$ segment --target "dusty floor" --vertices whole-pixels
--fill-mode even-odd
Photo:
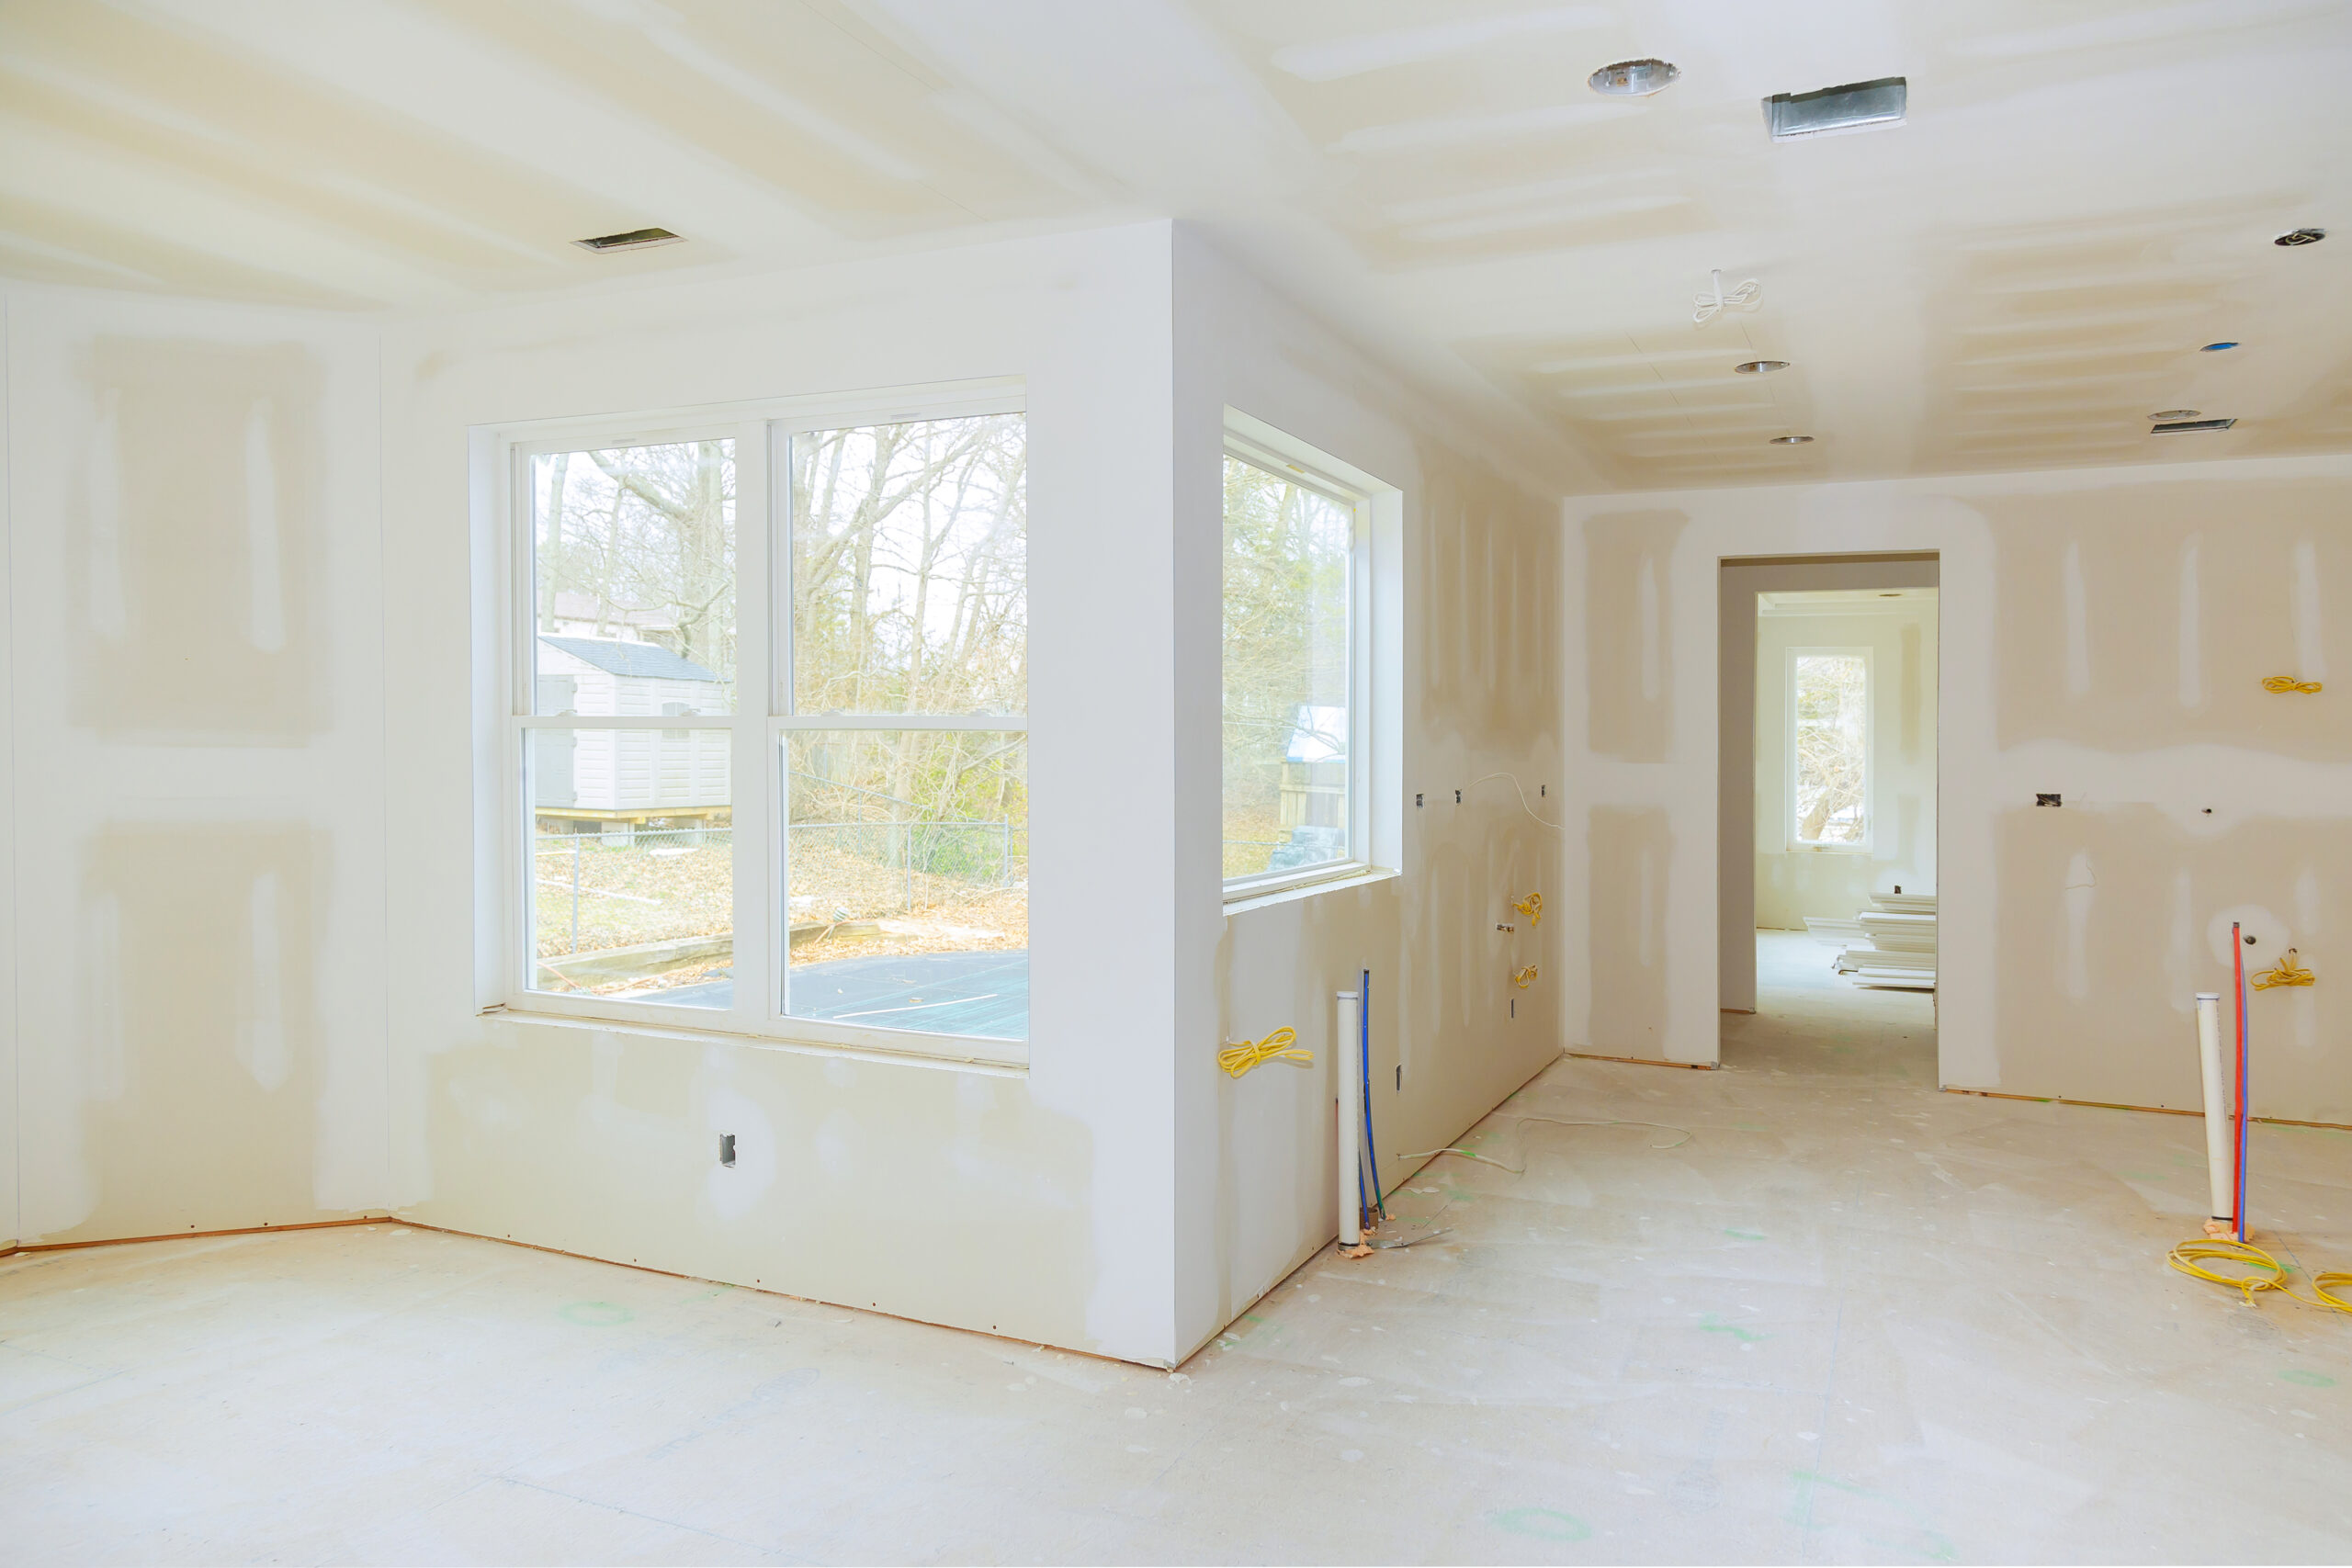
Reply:
[[[1487,1122],[1477,1150],[1526,1174],[1450,1156],[1412,1181],[1398,1208],[1451,1232],[1430,1245],[1351,1264],[1318,1258],[1174,1378],[1063,1353],[395,1225],[21,1255],[0,1264],[0,1558],[10,1562],[1510,1561],[2340,1561],[2352,1555],[2352,1319],[2281,1303],[2256,1308],[2164,1270],[2165,1246],[2196,1229],[2203,1169],[2195,1121],[1938,1094],[1926,998],[1851,992],[1826,978],[1800,938],[1768,953],[1764,1015],[1733,1021],[1720,1073],[1564,1061]],[[2298,1255],[2352,1266],[2352,1134],[2261,1129],[2259,1199]],[[1661,1121],[1692,1136],[1648,1129],[1514,1123],[1519,1114]]]

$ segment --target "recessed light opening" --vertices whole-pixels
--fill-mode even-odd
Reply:
[[[2157,412],[2147,417],[2154,423],[2179,422],[2198,419],[2200,415],[2200,411],[2190,409],[2177,409]]]
[[[1788,368],[1790,362],[1769,359],[1759,359],[1736,365],[1734,368],[1736,373],[1747,374],[1769,374]]]
[[[598,253],[649,248],[682,242],[683,237],[668,230],[655,227],[581,239],[572,243],[581,248]]]
[[[2273,242],[2276,246],[2293,248],[2317,243],[2326,237],[2326,231],[2317,228],[2302,228],[2277,237]]]
[[[1907,108],[1907,79],[1892,77],[1826,88],[1804,94],[1778,94],[1762,101],[1765,117],[1772,141],[1782,141],[1902,122]]]
[[[2232,418],[2164,422],[2153,424],[2151,434],[2170,434],[2228,430],[2235,425],[2236,420]]]
[[[1814,442],[1815,437],[1808,434],[1791,434],[1770,438],[1770,444],[1787,446],[1808,444]]]
[[[1601,67],[1588,78],[1592,90],[1604,96],[1626,97],[1652,96],[1671,85],[1680,74],[1679,68],[1669,62],[1652,57],[1616,62]]]

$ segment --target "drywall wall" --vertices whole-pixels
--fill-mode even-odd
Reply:
[[[386,674],[379,576],[376,340],[373,326],[298,312],[181,304],[15,286],[6,290],[8,433],[8,942],[20,1239],[29,1244],[302,1223],[379,1210],[386,1198],[380,690]]]
[[[2191,994],[2227,986],[2227,921],[2249,921],[2262,962],[2293,941],[2320,979],[2316,988],[2256,996],[2259,1114],[2352,1122],[2352,1059],[2343,1043],[2352,971],[2342,974],[2344,831],[2352,816],[2352,711],[2333,684],[2318,695],[2265,693],[2265,675],[2325,681],[2352,620],[2352,463],[2327,457],[1584,499],[1566,507],[1568,735],[1570,878],[1592,888],[1561,931],[1572,1048],[1704,1064],[1715,1058],[1718,761],[1714,599],[1724,558],[1936,552],[1940,583],[1939,1049],[1946,1085],[2175,1108],[2197,1103]],[[1611,972],[1623,942],[1600,916],[1658,897],[1675,983],[1653,989]],[[1667,860],[1662,874],[1587,846],[1647,819]],[[1656,612],[1622,588],[1627,560],[1654,562],[1663,588]],[[1663,750],[1630,757],[1623,738],[1645,725],[1668,737]],[[1587,650],[1623,643],[1635,657],[1595,661]]]
[[[1803,931],[1804,916],[1849,919],[1874,895],[1902,888],[1917,895],[1935,892],[1936,637],[1934,600],[1929,597],[1889,601],[1883,611],[1846,614],[1766,614],[1758,619],[1753,685],[1755,711],[1753,759],[1754,920],[1758,927]],[[1790,751],[1788,658],[1797,649],[1861,649],[1871,654],[1868,740],[1869,841],[1866,849],[1846,852],[1797,846],[1790,826]]]
[[[1179,1337],[1189,1350],[1336,1234],[1334,993],[1372,971],[1374,1116],[1385,1178],[1393,1182],[1420,1163],[1397,1156],[1447,1144],[1558,1054],[1558,1010],[1549,947],[1560,899],[1558,833],[1523,810],[1508,772],[1544,816],[1560,791],[1556,509],[1477,457],[1474,441],[1180,224],[1175,246],[1178,860],[1176,1058]],[[1372,862],[1397,875],[1266,900],[1227,913],[1222,901],[1219,724],[1223,421],[1229,406],[1400,489],[1396,522],[1374,527]],[[1317,1055],[1311,1070],[1273,1065],[1234,1081],[1216,1067],[1216,1048],[1288,1025]],[[1533,891],[1545,895],[1546,921],[1532,926],[1508,906]],[[1540,978],[1521,990],[1510,976],[1532,964]]]
[[[394,1188],[401,1212],[432,1224],[1123,1357],[1164,1362],[1181,1352],[1173,1305],[1176,854],[1171,585],[1170,227],[1162,223],[766,276],[418,320],[390,330],[384,353],[387,593],[400,625],[422,630],[401,680],[387,684],[391,874]],[[1032,1035],[1026,1071],[954,1066],[754,1043],[740,1037],[481,1014],[481,888],[499,784],[477,791],[477,740],[497,732],[497,605],[481,583],[497,558],[477,520],[473,431],[513,422],[1006,377],[1025,379],[1029,437]],[[737,1133],[738,1167],[717,1166],[718,1132]]]

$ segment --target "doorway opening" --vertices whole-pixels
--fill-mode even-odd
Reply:
[[[1722,682],[1720,1060],[1724,1066],[1852,1081],[1938,1082],[1935,1016],[1938,950],[1937,848],[1939,573],[1933,555],[1791,558],[1724,562],[1721,585]]]

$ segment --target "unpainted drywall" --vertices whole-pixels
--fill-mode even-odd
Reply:
[[[386,1200],[381,693],[374,331],[288,310],[252,310],[14,287],[6,290],[9,550],[10,935],[22,1240],[51,1242],[304,1223],[379,1210]]]
[[[1583,525],[1583,618],[1589,745],[1595,752],[1630,761],[1661,762],[1669,756],[1674,728],[1673,602],[1668,571],[1686,518],[1672,511],[1625,511],[1588,517]]]
[[[1591,869],[1594,896],[1562,932],[1564,973],[1612,1029],[1656,1027],[1669,1060],[1714,1059],[1719,921],[1715,596],[1724,558],[1934,553],[1939,569],[1939,1043],[1943,1081],[1952,1086],[2149,1105],[2174,1100],[2195,1043],[2182,1009],[2197,980],[2174,958],[2170,923],[2156,942],[2128,922],[2178,907],[2197,931],[2241,903],[2286,919],[2301,888],[2334,886],[2346,873],[2341,828],[2352,815],[2352,779],[2337,690],[2271,694],[2259,682],[2273,673],[2324,682],[2331,649],[2352,622],[2352,581],[2339,525],[2352,491],[2345,460],[2287,458],[2079,472],[1716,491],[1567,503],[1568,606],[1581,615],[1617,602],[1589,588],[1583,540],[1611,537],[1616,518],[1673,511],[1688,518],[1666,585],[1672,614],[1671,743],[1662,764],[1624,763],[1618,722],[1589,723],[1616,677],[1570,666],[1569,817],[1583,829],[1571,875]],[[1677,978],[1628,1025],[1602,999],[1622,936],[1600,928],[1603,876],[1624,879],[1626,817],[1660,811],[1673,847],[1663,920]],[[2313,1014],[2316,1044],[2269,1081],[2267,1113],[2327,1121],[2352,1100],[2352,1059]],[[2327,987],[2332,937],[2312,934],[2301,954]],[[1566,640],[1572,660],[1619,637],[1577,626]],[[2075,812],[2102,813],[2098,836],[2068,840]],[[2080,968],[2051,945],[2081,921]],[[2067,1010],[2078,1006],[2134,1021],[2090,1029]],[[2078,856],[2099,885],[2132,890],[2112,900],[2075,874]],[[1570,1008],[1571,1047],[1600,1048],[1592,1022],[1579,1041]],[[2302,928],[2329,930],[2323,898]],[[1617,555],[1602,550],[1602,571],[1622,580]],[[2268,1010],[2316,1007],[2264,995]],[[2292,1021],[2267,1037],[2298,1039]]]
[[[388,564],[387,591],[403,623],[443,627],[389,687],[391,964],[407,980],[391,998],[394,1202],[422,1221],[1122,1357],[1166,1363],[1179,1354],[1172,1277],[1175,863],[1163,824],[1174,818],[1170,430],[1170,229],[1155,224],[707,285],[421,319],[387,331],[384,366],[387,526],[404,545]],[[479,502],[495,481],[475,461],[485,428],[521,422],[1011,377],[1023,379],[1028,431],[1031,1029],[1025,1073],[793,1050],[738,1036],[560,1027],[481,1010],[498,945],[494,845],[508,808],[495,761],[501,699],[495,532]],[[770,1140],[773,1179],[717,1174],[718,1132]],[[1103,788],[1103,758],[1117,757],[1116,788]]]
[[[668,1038],[642,1032],[522,1021],[487,1026],[425,1063],[432,1196],[413,1211],[455,1229],[1061,1346],[1099,1342],[1087,1319],[1098,1269],[1091,1205],[1096,1152],[1083,1118],[1043,1107],[1019,1074],[911,1066],[822,1053]],[[718,1161],[721,1134],[735,1138],[732,1168]]]
[[[2352,867],[2352,818],[2314,822],[2267,817],[2213,826],[2199,813],[2187,822],[2153,805],[2081,805],[2055,809],[2012,806],[1999,814],[1996,878],[2008,919],[1998,1018],[2002,1037],[2030,1044],[2035,1091],[2076,1099],[2111,1100],[2119,1080],[2131,1083],[2130,1103],[2201,1110],[2201,1087],[2194,1042],[2194,994],[2212,990],[2232,1003],[2232,922],[2256,939],[2242,954],[2249,976],[2272,968],[2293,945],[2318,985],[2249,990],[2256,1114],[2352,1124],[2352,1077],[2345,1061],[2352,991],[2340,966],[2347,917],[2344,870]]]
[[[85,395],[94,410],[72,548],[74,596],[88,609],[68,659],[77,718],[110,738],[200,744],[298,743],[323,727],[330,672],[322,626],[338,607],[327,601],[319,556],[322,529],[322,366],[301,344],[254,345],[107,337],[90,345]]]
[[[1372,1120],[1385,1184],[1393,1184],[1483,1115],[1558,1053],[1557,986],[1550,976],[1550,931],[1510,908],[1531,893],[1565,898],[1551,801],[1557,795],[1559,546],[1554,508],[1479,457],[1475,440],[1180,224],[1176,233],[1179,670],[1181,903],[1177,1272],[1180,1335],[1187,1349],[1223,1327],[1337,1233],[1335,996],[1370,971]],[[1395,874],[1365,885],[1310,891],[1226,913],[1221,897],[1219,744],[1223,414],[1231,406],[1400,490],[1374,510],[1374,697],[1367,760],[1373,774],[1370,861]],[[1272,1063],[1234,1081],[1216,1068],[1217,1047],[1289,1026],[1317,1056],[1311,1069]],[[1510,977],[1532,965],[1539,972],[1524,988]]]

